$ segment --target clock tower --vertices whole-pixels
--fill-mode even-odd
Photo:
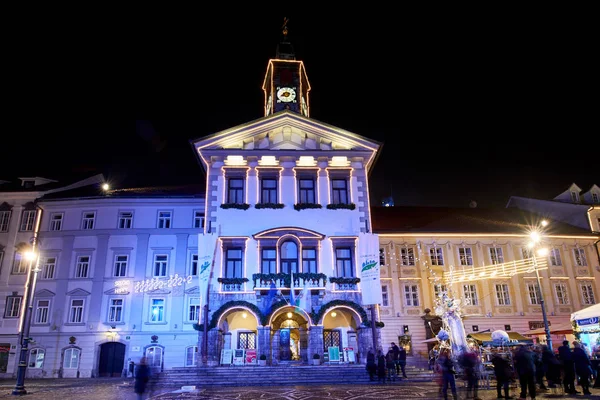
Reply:
[[[262,88],[265,94],[265,117],[286,109],[304,115],[302,116],[309,117],[309,101],[308,96],[310,88],[303,62],[296,60],[294,50],[292,45],[287,38],[288,30],[287,25],[288,19],[285,17],[283,27],[283,38],[277,47],[276,58],[269,60],[265,77]]]

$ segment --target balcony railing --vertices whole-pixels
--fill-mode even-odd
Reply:
[[[274,274],[253,274],[252,278],[254,283],[254,289],[264,290],[271,289],[273,284],[275,289],[288,289],[292,287],[291,274],[279,273]],[[293,276],[294,281],[292,286],[295,288],[302,288],[306,285],[310,289],[325,287],[327,277],[325,274],[309,273],[294,273]]]

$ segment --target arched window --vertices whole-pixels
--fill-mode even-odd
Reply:
[[[286,241],[281,244],[280,249],[280,263],[281,265],[280,272],[284,273],[288,273],[292,272],[297,273],[298,271],[298,247],[296,243],[292,241]]]
[[[147,363],[149,367],[156,367],[160,368],[162,364],[163,350],[161,347],[157,346],[151,346],[146,349],[146,353]]]
[[[197,354],[198,350],[198,346],[188,346],[186,349],[186,353],[185,366],[188,367],[192,367],[196,366]]]
[[[34,348],[30,350],[28,367],[31,368],[42,368],[43,366],[45,355],[45,350],[40,348]]]
[[[80,352],[80,350],[76,348],[67,348],[64,353],[63,368],[66,369],[77,369],[79,364]]]

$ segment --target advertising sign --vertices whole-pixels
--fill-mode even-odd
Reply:
[[[257,362],[256,349],[246,349],[246,364],[256,364]]]
[[[221,360],[220,364],[223,365],[231,365],[232,361],[233,354],[233,350],[231,349],[223,349],[221,353]]]
[[[576,320],[576,321],[579,326],[592,325],[598,324],[599,320],[599,317],[591,317],[589,318],[582,319]]]
[[[244,365],[245,359],[245,353],[244,349],[236,349],[234,350],[233,359],[233,365]]]
[[[382,303],[382,293],[380,277],[379,252],[379,239],[377,235],[362,232],[359,236],[359,262],[362,293],[362,301],[363,305],[373,305]]]

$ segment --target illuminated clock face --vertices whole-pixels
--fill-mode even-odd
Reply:
[[[294,101],[296,97],[296,93],[294,89],[289,87],[281,87],[277,92],[277,98],[282,102],[290,102]]]

